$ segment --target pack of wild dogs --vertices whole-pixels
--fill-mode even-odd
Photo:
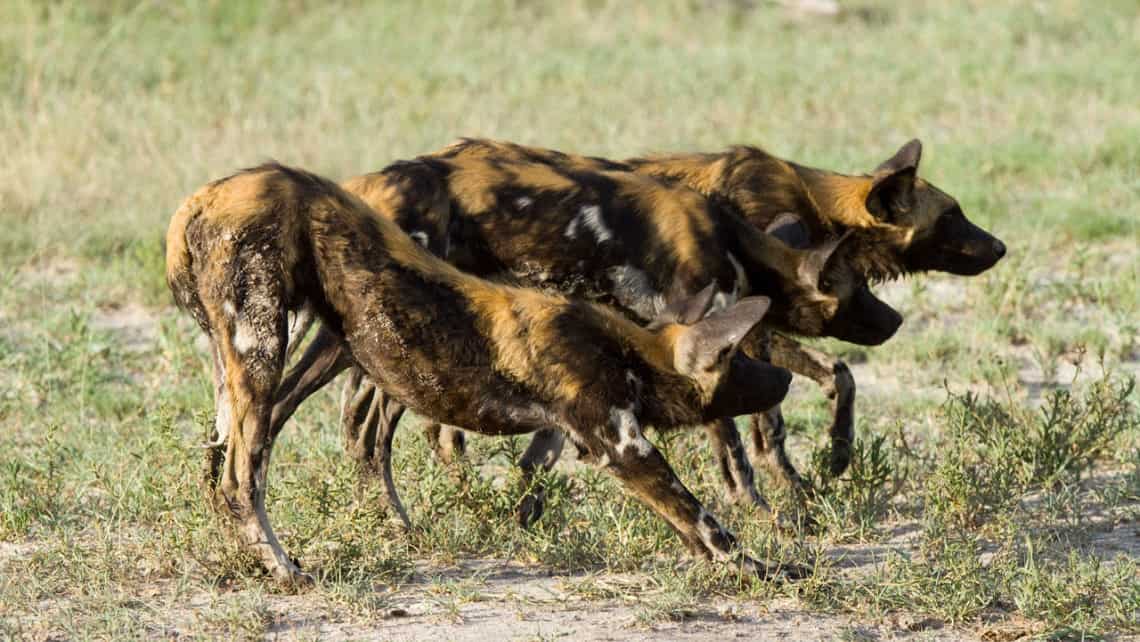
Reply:
[[[846,364],[798,342],[799,337],[832,337],[862,345],[878,345],[894,335],[903,318],[869,289],[874,283],[928,270],[973,276],[990,268],[1006,253],[1003,243],[968,220],[954,198],[917,175],[922,145],[912,140],[868,174],[849,175],[798,165],[752,147],[614,161],[484,139],[463,139],[442,149],[338,184],[301,169],[270,163],[211,182],[189,197],[172,217],[167,236],[167,279],[177,304],[189,312],[207,335],[213,362],[216,419],[206,473],[207,497],[278,580],[302,585],[312,580],[277,541],[266,512],[268,468],[274,441],[298,405],[346,369],[342,421],[349,453],[383,480],[392,511],[409,524],[390,470],[393,434],[406,407],[427,420],[428,437],[441,461],[463,455],[465,429],[488,435],[535,434],[519,463],[524,480],[556,463],[568,438],[582,459],[604,469],[674,529],[691,552],[763,577],[798,577],[804,569],[754,560],[686,487],[644,432],[703,427],[731,498],[769,510],[754,481],[754,462],[794,488],[805,485],[785,453],[785,428],[780,408],[794,372],[816,381],[832,401],[830,475],[843,474],[852,456],[855,383]],[[516,516],[524,528],[543,513],[543,492],[528,482]],[[752,447],[746,449],[734,419],[744,416]],[[313,325],[320,325],[302,353],[298,348]]]

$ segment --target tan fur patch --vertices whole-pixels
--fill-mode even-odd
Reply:
[[[826,173],[819,175],[811,186],[814,194],[826,217],[847,227],[862,228],[878,226],[880,222],[866,209],[866,201],[872,186],[872,180],[867,177],[857,177]]]
[[[186,239],[186,229],[190,221],[199,211],[197,195],[193,195],[184,201],[170,221],[165,241],[166,249],[166,275],[168,284],[172,285],[189,273],[191,257]]]
[[[695,214],[707,212],[707,206],[703,198],[692,190],[667,187],[653,179],[639,177],[635,180],[627,173],[607,173],[606,175],[623,182],[633,192],[641,204],[640,209],[651,216],[650,222],[657,230],[660,237],[672,251],[680,264],[699,265],[705,260],[698,240],[708,238],[713,234],[713,221],[707,216],[700,216]]]
[[[541,190],[560,191],[574,190],[578,184],[549,166],[537,164],[519,163],[510,165],[510,170],[514,175],[519,183]]]
[[[385,217],[391,219],[396,209],[404,203],[403,191],[397,188],[380,173],[373,173],[351,178],[341,183],[341,187],[358,197],[375,211]]]
[[[690,188],[707,195],[724,186],[729,159],[723,154],[694,154],[656,155],[632,161],[638,166],[638,172],[675,180]]]
[[[453,198],[462,205],[465,210],[474,214],[492,211],[497,206],[493,187],[506,181],[508,177],[506,173],[489,167],[484,164],[473,164],[465,163],[461,160],[451,161],[454,170],[448,178],[450,189]]]

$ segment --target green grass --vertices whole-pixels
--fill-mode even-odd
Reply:
[[[1103,541],[1135,529],[1140,512],[1140,425],[1126,375],[1138,372],[1140,300],[1140,74],[1139,16],[1133,2],[862,2],[840,19],[795,20],[774,3],[698,2],[424,3],[24,2],[0,1],[0,372],[0,636],[88,638],[191,635],[253,638],[267,635],[286,610],[274,588],[206,510],[197,486],[212,397],[197,329],[171,306],[162,275],[164,226],[180,200],[205,181],[272,157],[342,179],[438,147],[459,136],[489,136],[611,157],[752,143],[805,163],[852,172],[869,170],[912,136],[925,141],[922,174],[958,198],[969,216],[1006,240],[1011,256],[981,278],[922,276],[880,289],[907,317],[899,336],[876,350],[819,342],[859,365],[858,444],[853,470],[838,480],[819,478],[828,405],[807,385],[786,406],[796,461],[824,492],[810,504],[816,532],[778,532],[749,509],[726,504],[700,434],[659,437],[682,476],[755,554],[809,563],[817,574],[798,587],[750,583],[708,564],[681,564],[680,544],[664,525],[591,468],[549,475],[546,516],[531,533],[514,526],[519,439],[474,439],[469,464],[459,472],[434,464],[412,423],[397,437],[397,479],[418,530],[404,535],[381,509],[376,484],[362,484],[341,450],[334,390],[307,403],[275,452],[269,510],[287,548],[320,578],[307,607],[320,617],[364,622],[386,615],[408,591],[428,594],[436,611],[454,619],[483,593],[482,584],[431,571],[468,558],[509,559],[570,575],[566,591],[585,599],[633,602],[639,623],[681,619],[712,610],[709,601],[795,599],[805,608],[879,622],[897,613],[934,618],[978,633],[997,623],[1056,638],[1138,631],[1140,572],[1135,545],[1121,553]],[[789,515],[796,507],[784,491],[762,478],[763,490]]]

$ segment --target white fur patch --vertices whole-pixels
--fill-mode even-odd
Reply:
[[[654,289],[648,276],[645,272],[631,265],[622,265],[608,268],[606,272],[612,284],[612,294],[622,306],[631,310],[641,318],[647,320],[653,319],[665,306],[665,300],[663,295]]]
[[[714,294],[712,302],[709,309],[708,314],[723,310],[735,303],[737,299],[737,294],[734,288],[734,292],[728,292],[718,291]]]
[[[573,239],[577,237],[579,227],[580,223],[580,217],[576,217],[570,221],[565,230],[564,235],[566,238]]]
[[[602,210],[599,205],[587,205],[580,208],[580,216],[583,222],[595,235],[599,243],[610,240],[613,236],[611,231],[605,223],[601,216]]]
[[[729,261],[733,266],[736,277],[733,292],[738,299],[744,292],[750,292],[750,285],[747,274],[742,265],[731,252],[727,252],[727,257]]]
[[[419,244],[425,248],[427,248],[429,243],[429,237],[427,233],[422,231],[416,231],[409,234],[409,236]]]
[[[238,322],[232,338],[234,349],[240,354],[244,354],[257,345],[257,341],[255,336],[251,329],[244,323]]]
[[[215,438],[206,444],[207,447],[213,447],[222,445],[225,443],[232,421],[232,414],[230,406],[228,390],[224,387],[220,396],[216,403]]]
[[[638,456],[646,458],[653,450],[652,444],[645,438],[640,429],[639,423],[631,407],[623,409],[612,408],[610,412],[610,423],[617,427],[619,439],[616,449],[619,454],[625,455],[630,448],[634,449]]]
[[[643,385],[643,384],[639,377],[631,370],[626,370],[625,375],[625,379],[628,385],[630,385],[635,394],[640,395]]]
[[[224,313],[227,317],[233,318],[236,314],[236,309],[232,301],[226,300],[223,304],[222,308]]]
[[[202,446],[204,447],[214,447],[223,445],[226,441],[232,420],[232,413],[226,380],[226,373],[225,362],[219,354],[215,354],[220,371],[219,376],[222,385],[215,389],[216,396],[215,403],[216,418],[215,423],[215,438]]]
[[[712,517],[703,507],[698,516],[696,524],[696,529],[702,540],[707,550],[719,561],[727,560],[730,556],[728,551],[722,549],[716,543],[714,537],[718,535],[724,538],[725,536],[723,529],[718,526],[715,530],[706,524],[705,518]]]

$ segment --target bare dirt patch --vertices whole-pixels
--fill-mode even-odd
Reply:
[[[125,352],[143,352],[152,348],[157,337],[157,319],[148,309],[137,303],[129,302],[128,303],[103,306],[91,316],[90,322],[93,329],[113,333],[118,340],[117,342]]]

